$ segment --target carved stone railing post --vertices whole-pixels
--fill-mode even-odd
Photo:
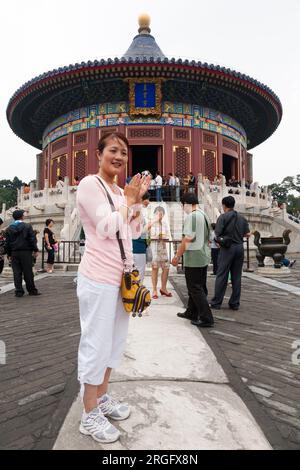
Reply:
[[[69,186],[69,179],[67,175],[64,179],[64,183],[62,198],[63,196],[63,200],[66,204],[68,202]]]
[[[33,205],[33,193],[35,189],[34,183],[32,182],[30,184],[29,201],[29,204],[28,204],[31,208]]]

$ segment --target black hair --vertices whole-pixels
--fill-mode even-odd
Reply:
[[[194,193],[185,193],[182,198],[181,202],[183,203],[181,204],[186,204],[195,205],[199,203],[197,195]]]
[[[106,147],[108,140],[113,139],[115,139],[121,141],[126,145],[127,149],[129,148],[129,143],[126,137],[123,133],[117,132],[111,132],[107,131],[109,132],[104,132],[101,136],[101,137],[98,143],[98,150],[100,154],[102,154],[105,147]]]
[[[157,206],[154,211],[154,213],[161,212],[162,212],[164,216],[165,214],[165,209],[161,206]]]
[[[233,209],[235,205],[235,200],[233,196],[227,196],[222,199],[222,206],[223,204],[226,208]]]
[[[212,230],[215,230],[216,226],[216,223],[211,223],[211,226]]]
[[[150,196],[151,197],[149,192],[146,192],[142,197],[142,199],[143,201],[148,200],[150,200]]]
[[[49,226],[52,221],[54,223],[53,219],[49,218],[45,220],[47,221],[45,223],[47,227]]]

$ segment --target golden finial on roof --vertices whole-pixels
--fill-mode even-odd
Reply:
[[[140,26],[138,31],[139,31],[140,34],[148,34],[151,32],[150,25],[151,20],[150,15],[146,13],[141,13],[138,18],[139,26]]]

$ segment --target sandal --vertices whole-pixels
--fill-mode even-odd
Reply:
[[[162,296],[171,297],[172,297],[172,293],[171,292],[167,293],[163,291],[160,289],[160,292]]]
[[[158,295],[155,294],[151,297],[154,299],[158,299]]]

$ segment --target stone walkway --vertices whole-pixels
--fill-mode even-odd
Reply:
[[[215,329],[203,332],[206,339],[226,371],[231,382],[254,414],[272,445],[276,449],[300,449],[300,364],[292,364],[292,354],[296,355],[296,350],[292,347],[297,340],[300,351],[300,297],[249,278],[243,278],[243,284],[241,308],[237,313],[228,309],[227,304],[230,293],[230,288],[228,288],[223,308],[219,311],[214,311],[216,322]],[[188,297],[183,276],[178,276],[172,280],[183,301]],[[210,296],[213,291],[214,280],[211,276],[208,281]],[[281,278],[275,281],[285,282]],[[250,394],[245,393],[246,386]],[[300,352],[297,357],[300,359]]]
[[[102,446],[88,437],[80,435],[78,429],[82,408],[79,398],[73,405],[61,430],[54,449],[130,450],[143,449],[179,450],[186,449],[270,449],[270,446],[243,402],[232,389],[224,372],[198,329],[178,318],[176,314],[182,307],[180,300],[172,288],[173,299],[160,298],[154,302],[148,317],[132,319],[125,357],[121,368],[114,373],[111,387],[112,393],[129,402],[132,407],[132,414],[127,421],[116,423],[122,435],[118,443]],[[145,278],[148,284],[151,279]]]
[[[113,376],[112,391],[129,401],[134,411],[129,420],[120,424],[122,439],[108,448],[117,449],[239,449],[270,448],[268,440],[275,449],[300,448],[300,416],[299,405],[300,365],[292,364],[293,342],[300,339],[300,297],[245,277],[241,311],[235,312],[224,309],[216,314],[216,328],[202,332],[175,315],[183,307],[175,293],[173,299],[160,298],[151,309],[149,317],[132,319],[124,364]],[[51,449],[56,441],[55,448],[100,449],[99,445],[78,433],[81,405],[76,398],[78,391],[76,376],[79,331],[78,308],[72,275],[60,274],[49,276],[38,276],[37,284],[43,295],[35,298],[27,296],[16,300],[12,291],[0,292],[0,340],[6,343],[7,365],[0,365],[0,449]],[[183,300],[186,295],[184,275],[172,278]],[[212,293],[213,281],[210,277],[209,288]]]
[[[31,297],[15,298],[13,291],[2,293],[8,287],[3,287],[0,296],[0,340],[6,343],[6,365],[0,365],[0,449],[46,449],[52,447],[60,427],[78,389],[77,381],[75,379],[77,366],[76,362],[77,348],[80,330],[77,305],[72,277],[47,277],[36,282],[43,295],[39,297]]]

